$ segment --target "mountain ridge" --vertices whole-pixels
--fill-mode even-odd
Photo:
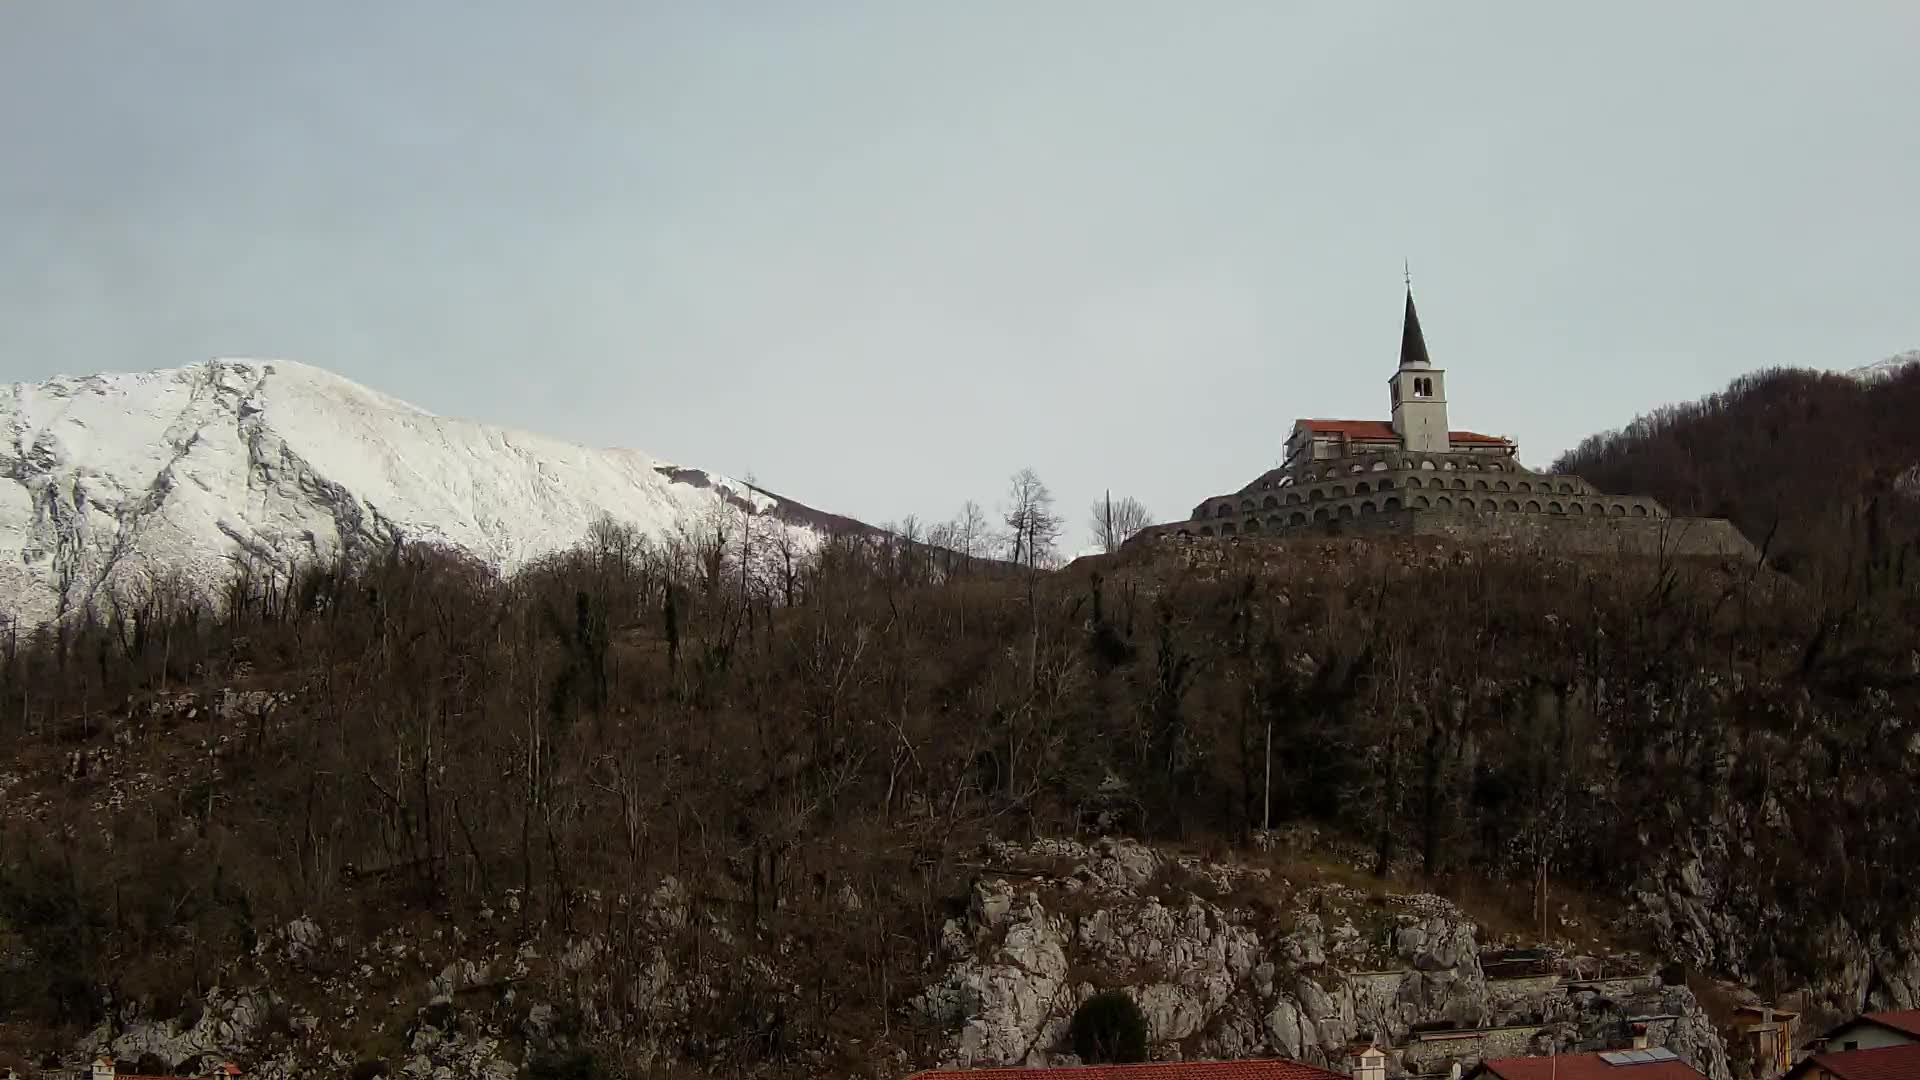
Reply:
[[[179,368],[61,377],[9,386],[0,397],[0,481],[0,543],[0,597],[22,625],[82,612],[127,586],[179,572],[192,585],[213,589],[231,573],[231,557],[242,554],[280,568],[341,553],[356,556],[403,539],[455,548],[505,572],[575,543],[601,515],[661,538],[717,510],[746,511],[809,546],[829,532],[866,527],[734,479],[626,448],[592,448],[536,433],[440,415],[298,360],[218,358]]]

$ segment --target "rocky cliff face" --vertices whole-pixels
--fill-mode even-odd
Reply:
[[[1394,1075],[1438,1075],[1486,1057],[1624,1046],[1630,1020],[1644,1021],[1654,1044],[1668,1046],[1715,1080],[1730,1078],[1727,1048],[1690,990],[1663,984],[1642,957],[1529,953],[1534,968],[1521,976],[1490,974],[1482,959],[1497,947],[1467,913],[1439,896],[1380,893],[1340,884],[1296,885],[1261,867],[1177,857],[1126,840],[1059,842],[989,844],[965,914],[949,921],[907,1011],[939,1032],[939,1048],[920,1061],[875,1037],[871,1049],[889,1075],[933,1065],[1072,1064],[1067,1028],[1075,1008],[1099,989],[1122,988],[1143,1008],[1155,1058],[1288,1056],[1344,1070],[1346,1047],[1368,1037],[1388,1049]],[[344,1073],[357,1062],[381,1057],[392,1074],[422,1080],[515,1076],[520,1062],[586,1037],[615,1042],[633,1062],[663,1066],[684,1058],[693,1013],[722,998],[724,989],[660,956],[647,971],[610,980],[597,963],[604,943],[589,933],[542,953],[503,910],[468,930],[421,937],[396,927],[357,945],[308,918],[299,919],[260,940],[254,958],[280,974],[261,985],[213,991],[190,1021],[125,1018],[91,1032],[73,1048],[76,1061],[103,1050],[128,1061],[147,1054],[181,1064],[234,1056],[261,1080]],[[640,899],[637,924],[667,934],[702,933],[717,950],[737,941],[742,928],[692,927],[686,893],[671,881]],[[779,950],[730,969],[732,979],[776,995],[796,989]]]
[[[976,884],[967,916],[945,927],[946,965],[915,1005],[955,1033],[946,1062],[962,1066],[1071,1063],[1066,1034],[1074,1009],[1101,988],[1124,987],[1142,1007],[1159,1055],[1228,1058],[1278,1054],[1342,1068],[1346,1046],[1367,1036],[1387,1047],[1396,1073],[1432,1073],[1490,1056],[1625,1046],[1629,1018],[1645,1019],[1655,1044],[1669,1046],[1716,1080],[1729,1076],[1725,1044],[1690,991],[1647,973],[1645,961],[1585,956],[1550,958],[1539,973],[1519,978],[1489,978],[1482,966],[1483,938],[1474,921],[1452,903],[1432,895],[1377,895],[1337,884],[1297,890],[1262,871],[1168,859],[1140,845],[1108,841],[1091,848],[1056,842],[997,848],[994,862],[1015,867],[1066,863],[1062,874],[988,875]]]

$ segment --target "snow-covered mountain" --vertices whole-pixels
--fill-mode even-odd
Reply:
[[[601,450],[484,424],[440,417],[312,366],[284,361],[216,360],[173,370],[67,378],[10,386],[0,398],[0,610],[25,626],[79,610],[123,586],[178,570],[196,585],[216,587],[231,575],[233,554],[244,552],[282,566],[342,551],[369,551],[398,539],[450,544],[507,571],[579,541],[602,513],[659,537],[718,508],[748,509],[810,545],[828,530],[859,525],[788,501],[739,481],[672,464],[633,450]]]
[[[1920,350],[1909,350],[1878,362],[1848,370],[1846,374],[1856,379],[1869,382],[1890,377],[1898,371],[1911,365],[1920,364]]]

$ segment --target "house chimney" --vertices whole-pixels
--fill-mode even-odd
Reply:
[[[1365,1044],[1355,1043],[1349,1050],[1350,1073],[1353,1080],[1386,1080],[1386,1054],[1371,1040]]]

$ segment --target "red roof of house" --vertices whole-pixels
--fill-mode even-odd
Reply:
[[[1875,1012],[1865,1014],[1865,1018],[1884,1026],[1920,1038],[1920,1009],[1906,1009]]]
[[[1920,1044],[1906,1044],[1895,1046],[1817,1054],[1810,1059],[1819,1069],[1841,1080],[1909,1080],[1920,1075]],[[1803,1071],[1797,1067],[1795,1073]]]
[[[1296,422],[1317,434],[1338,434],[1355,441],[1399,441],[1399,435],[1393,430],[1391,422],[1375,420],[1301,419]],[[1449,442],[1503,444],[1510,440],[1468,431],[1449,431]]]
[[[995,1068],[956,1070],[933,1070],[917,1073],[908,1080],[1348,1080],[1346,1074],[1330,1071],[1289,1059],[1196,1061],[1044,1068]]]
[[[1507,1080],[1701,1080],[1702,1074],[1683,1061],[1675,1058],[1649,1062],[1614,1064],[1602,1059],[1600,1052],[1546,1056],[1492,1059],[1483,1062],[1480,1070]]]

